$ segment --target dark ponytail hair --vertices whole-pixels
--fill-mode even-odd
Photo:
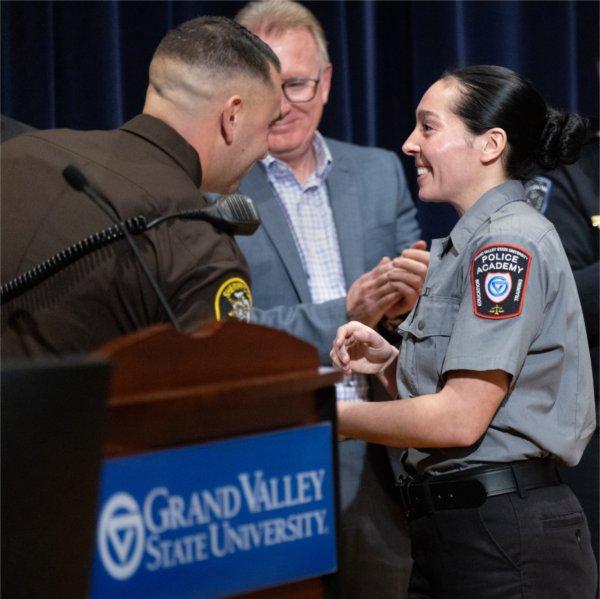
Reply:
[[[460,94],[453,111],[460,116],[471,133],[478,135],[494,127],[505,129],[508,140],[508,150],[504,162],[508,176],[514,179],[525,179],[537,166],[549,171],[561,164],[571,164],[578,159],[581,149],[588,136],[588,122],[576,113],[565,114],[547,107],[542,97],[529,81],[509,69],[500,66],[476,65],[445,72],[441,79],[453,78],[457,81]]]

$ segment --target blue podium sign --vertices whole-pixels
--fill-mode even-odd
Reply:
[[[320,424],[157,452],[140,456],[106,460],[103,465],[91,591],[91,597],[198,598],[217,598],[329,573],[336,570],[334,495],[331,424]]]

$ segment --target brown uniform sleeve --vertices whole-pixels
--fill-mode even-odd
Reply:
[[[182,329],[188,332],[195,330],[204,321],[210,319],[221,320],[232,317],[248,322],[252,300],[248,266],[234,238],[205,222],[177,220],[162,225],[166,229],[157,235],[157,241],[161,246],[159,253],[159,281],[167,296]]]

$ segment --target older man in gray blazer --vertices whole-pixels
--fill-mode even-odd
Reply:
[[[254,298],[251,321],[285,330],[317,346],[322,364],[330,365],[329,353],[337,328],[349,320],[358,320],[372,326],[380,324],[393,334],[394,327],[415,303],[427,270],[428,258],[415,216],[415,211],[400,163],[394,152],[361,147],[324,138],[316,131],[329,93],[332,69],[327,53],[323,31],[315,17],[303,5],[287,0],[271,0],[250,3],[239,13],[237,20],[268,43],[281,61],[284,96],[283,118],[270,129],[268,156],[248,173],[240,190],[254,199],[263,224],[254,236],[237,240],[250,265]],[[404,597],[410,569],[409,549],[404,518],[393,492],[393,477],[384,448],[349,439],[340,444],[341,501],[340,596],[355,599]],[[372,382],[361,376],[348,376],[336,387],[337,401],[365,401],[373,399]]]

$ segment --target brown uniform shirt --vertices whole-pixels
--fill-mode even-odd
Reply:
[[[1,279],[3,284],[78,241],[113,224],[85,195],[70,188],[61,175],[68,163],[78,165],[91,183],[102,191],[123,220],[141,214],[149,221],[169,213],[202,207],[206,201],[199,192],[201,168],[197,152],[175,131],[158,119],[141,114],[115,131],[83,132],[60,130],[27,133],[2,145],[1,248]],[[126,242],[122,239],[88,255],[2,307],[2,356],[81,353],[93,350],[110,339],[155,323],[167,322],[167,316]],[[233,238],[202,221],[175,218],[133,237],[184,331],[194,330],[203,320],[243,314],[251,302],[247,265]]]

